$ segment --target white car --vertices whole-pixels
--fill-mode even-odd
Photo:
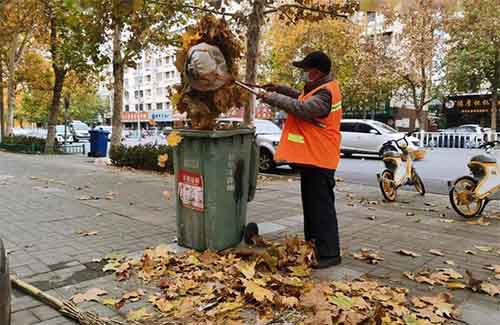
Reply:
[[[381,155],[382,144],[390,140],[398,139],[403,137],[405,133],[401,133],[394,129],[388,125],[378,121],[373,120],[351,119],[343,119],[341,122],[341,133],[342,135],[341,150],[345,157],[349,157],[353,154],[368,154]],[[420,142],[418,138],[414,137],[408,137],[409,148],[413,150],[418,150],[420,147]]]
[[[61,144],[65,143],[64,139],[65,137],[65,129],[64,125],[57,125],[55,129],[55,131],[56,143]],[[72,144],[74,140],[74,139],[70,130],[69,126],[67,126],[66,129],[66,143]]]
[[[84,123],[80,121],[74,121],[69,124],[71,132],[76,143],[82,140],[90,140],[90,135],[89,131],[90,129],[87,124]]]
[[[259,170],[262,172],[268,172],[274,169],[277,165],[287,163],[285,162],[278,162],[274,160],[275,153],[281,137],[281,129],[275,124],[269,120],[255,119],[254,122],[256,129],[256,141],[259,148]],[[221,125],[228,123],[234,126],[238,126],[242,123],[242,119],[238,118],[219,119],[218,122]]]

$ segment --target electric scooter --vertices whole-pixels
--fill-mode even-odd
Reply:
[[[496,158],[492,155],[491,151],[500,141],[492,141],[481,144],[479,148],[485,149],[486,154],[479,154],[472,157],[468,164],[472,176],[463,176],[453,181],[448,181],[450,203],[455,211],[460,215],[467,218],[471,218],[480,215],[491,200],[500,200],[500,168]]]
[[[417,173],[413,165],[412,151],[409,147],[407,138],[417,131],[413,131],[404,135],[402,138],[394,140],[390,140],[384,143],[381,150],[383,157],[383,161],[386,169],[381,174],[377,174],[377,177],[381,191],[385,199],[390,202],[394,202],[397,197],[397,189],[405,185],[415,186],[416,189],[422,196],[425,195],[425,187],[423,181]],[[405,165],[403,162],[405,160]]]

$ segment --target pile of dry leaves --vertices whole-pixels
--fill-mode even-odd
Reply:
[[[218,253],[208,251],[201,253],[192,251],[181,255],[174,254],[165,246],[147,249],[140,260],[124,260],[120,258],[109,258],[105,270],[113,270],[120,282],[135,276],[161,289],[161,293],[147,295],[142,288],[113,299],[104,299],[102,303],[120,308],[129,301],[147,299],[165,320],[187,323],[221,323],[240,324],[244,321],[254,323],[286,322],[310,324],[357,324],[362,322],[366,324],[439,324],[455,317],[455,307],[450,303],[451,295],[446,294],[430,297],[409,297],[407,289],[389,287],[370,280],[319,282],[312,279],[310,267],[315,258],[313,247],[305,241],[295,238],[289,238],[280,243],[266,243],[267,247],[259,251],[248,249],[231,250]],[[147,307],[131,311],[128,315],[129,320],[147,322],[153,316]]]
[[[215,126],[216,119],[220,114],[225,112],[234,107],[242,107],[248,102],[248,95],[239,88],[232,84],[227,85],[215,91],[205,92],[201,92],[190,88],[187,76],[183,74],[182,79],[182,84],[175,87],[176,93],[172,95],[172,102],[176,105],[176,109],[182,113],[187,113],[187,117],[191,120],[193,128],[200,129],[213,129]],[[212,15],[207,15],[200,20],[198,24],[188,27],[186,31],[182,36],[182,47],[177,53],[176,62],[176,66],[179,71],[184,71],[189,49],[197,44],[204,43],[218,47],[221,51],[225,59],[228,70],[234,79],[238,79],[239,66],[238,63],[242,53],[242,47],[235,34],[232,33],[227,23],[223,18],[219,19]]]

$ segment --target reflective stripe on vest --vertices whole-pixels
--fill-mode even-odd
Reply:
[[[334,112],[342,108],[342,101],[339,101],[339,102],[333,105],[332,104],[331,112]]]
[[[304,144],[302,143],[305,143],[304,138],[304,136],[297,134],[289,133],[288,136],[288,140],[292,142]]]

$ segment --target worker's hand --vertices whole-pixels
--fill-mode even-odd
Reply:
[[[276,92],[278,88],[278,86],[272,83],[267,83],[269,84],[262,85],[262,88],[267,91],[274,92]]]

